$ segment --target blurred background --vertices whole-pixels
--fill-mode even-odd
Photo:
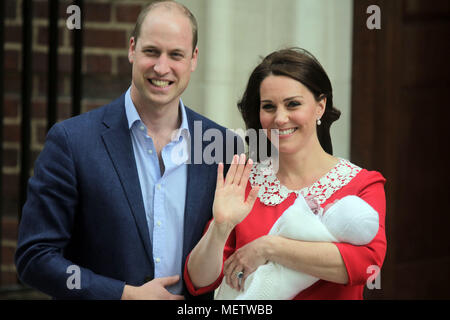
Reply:
[[[403,0],[181,0],[197,17],[199,28],[199,63],[182,98],[186,105],[225,126],[234,129],[245,128],[236,106],[245,88],[250,73],[266,54],[282,48],[296,46],[307,49],[322,63],[333,85],[335,106],[342,111],[341,119],[332,126],[334,154],[367,169],[380,171],[387,179],[386,188],[387,204],[386,227],[388,250],[378,283],[373,289],[366,288],[364,297],[371,299],[450,299],[450,241],[445,235],[450,226],[448,161],[445,153],[448,143],[449,102],[445,95],[450,90],[450,0]],[[131,84],[131,68],[127,56],[129,39],[137,17],[142,7],[152,1],[130,0],[88,0],[80,1],[36,0],[7,0],[0,3],[1,74],[0,79],[0,139],[2,143],[0,162],[1,173],[0,236],[1,245],[0,266],[0,299],[44,299],[48,297],[23,285],[18,281],[13,260],[22,205],[26,199],[26,182],[33,172],[33,164],[43,147],[47,130],[56,122],[103,105],[120,96]],[[78,5],[81,15],[81,29],[69,29],[67,23],[76,11],[68,10],[70,5]]]

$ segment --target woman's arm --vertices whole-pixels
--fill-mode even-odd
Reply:
[[[266,239],[260,239],[266,242],[265,247],[265,255],[266,259],[282,265],[291,269],[306,273],[320,279],[341,284],[348,284],[348,277],[346,268],[340,252],[334,243],[326,242],[312,242],[300,241],[272,235],[264,237]]]
[[[237,290],[243,288],[246,278],[256,270],[259,266],[264,264],[268,261],[280,264],[288,268],[312,275],[317,278],[337,283],[344,284],[348,284],[348,277],[346,267],[338,249],[334,243],[324,242],[312,242],[300,241],[274,235],[266,235],[255,240],[235,251],[227,260],[224,265],[224,276],[226,277],[228,285]],[[244,271],[244,277],[240,287],[238,282],[233,275],[238,271]]]
[[[213,283],[221,275],[223,260],[223,253],[225,244],[231,231],[232,230],[222,229],[213,220],[210,225],[207,231],[193,250],[190,255],[187,264],[187,268],[190,279],[195,288],[205,287]]]

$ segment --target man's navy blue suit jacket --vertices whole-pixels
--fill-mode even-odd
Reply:
[[[48,134],[44,149],[36,161],[33,177],[29,181],[27,199],[23,209],[15,260],[19,278],[25,283],[55,298],[70,299],[120,299],[125,283],[138,286],[154,277],[152,246],[147,225],[140,185],[124,105],[124,94],[110,104],[54,125]],[[187,256],[201,237],[206,223],[211,219],[217,172],[217,163],[188,164],[187,189],[184,223],[183,266]],[[194,133],[194,121],[201,121],[202,132],[214,127],[222,132],[224,149],[227,142],[226,129],[186,107],[191,137]],[[73,271],[71,265],[80,267],[80,288],[69,289],[67,282]],[[202,141],[202,150],[212,142]],[[230,146],[235,151],[237,138]],[[185,298],[190,298],[188,291],[184,289]],[[191,155],[195,144],[191,138]],[[205,298],[213,298],[210,293]],[[228,155],[225,149],[223,156]]]

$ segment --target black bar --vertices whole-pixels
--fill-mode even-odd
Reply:
[[[81,112],[82,86],[82,43],[83,17],[83,1],[81,0],[74,1],[74,5],[76,5],[80,8],[81,18],[81,29],[75,29],[71,31],[74,32],[73,51],[73,59],[72,82],[72,116],[79,115]]]
[[[29,177],[30,161],[30,131],[31,114],[32,72],[32,0],[23,0],[22,3],[22,81],[22,91],[21,95],[22,103],[21,128],[21,158],[19,204],[19,219],[20,221],[22,208],[26,200],[27,185]]]
[[[47,131],[51,128],[56,121],[57,113],[58,82],[58,46],[59,42],[58,35],[58,26],[59,0],[49,0],[49,22],[49,39],[48,70],[48,89],[47,100],[48,104],[47,111]]]
[[[0,250],[1,248],[2,235],[3,217],[3,135],[4,99],[4,43],[4,20],[5,16],[4,14],[5,2],[1,0],[0,7],[0,63],[1,61],[0,68]],[[0,253],[0,269],[2,264],[2,256]],[[2,284],[0,276],[0,287]]]

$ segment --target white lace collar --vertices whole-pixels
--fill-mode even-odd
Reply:
[[[281,184],[274,172],[272,164],[270,159],[255,164],[251,171],[249,180],[252,186],[259,185],[260,187],[258,197],[263,204],[270,206],[274,206],[282,203],[293,191],[297,196],[301,194],[305,197],[310,196],[314,197],[321,205],[335,192],[350,182],[362,169],[345,159],[340,158],[338,163],[325,175],[310,186],[299,190],[291,190]]]

